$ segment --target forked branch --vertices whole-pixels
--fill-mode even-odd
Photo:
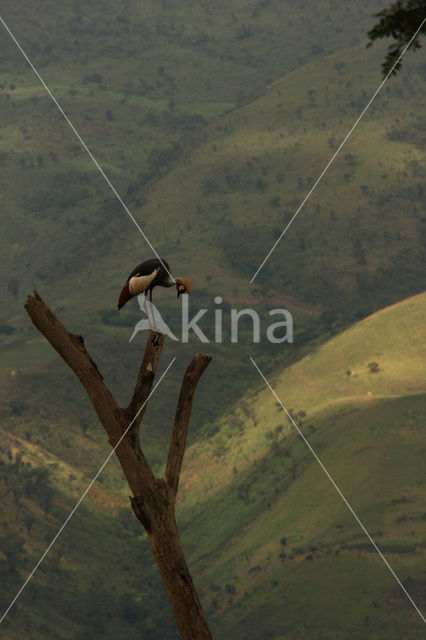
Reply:
[[[179,538],[175,518],[175,502],[187,438],[190,417],[195,390],[201,376],[211,360],[210,356],[198,354],[193,358],[184,375],[174,422],[164,479],[155,477],[140,446],[139,435],[139,425],[147,406],[164,341],[163,334],[154,341],[155,332],[150,332],[141,366],[131,400],[127,408],[121,408],[106,385],[96,365],[86,349],[81,335],[70,333],[35,291],[33,296],[28,296],[25,307],[32,321],[73,371],[83,385],[112,445],[133,493],[131,500],[133,511],[147,531],[161,577],[170,601],[181,636],[185,640],[212,640],[208,624],[190,574]]]
[[[183,459],[185,450],[194,394],[201,376],[211,360],[211,356],[203,354],[197,354],[187,368],[185,372],[182,384],[176,412],[166,468],[165,478],[174,499],[177,492]]]

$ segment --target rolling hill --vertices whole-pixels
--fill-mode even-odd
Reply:
[[[422,622],[268,389],[261,382],[256,390],[236,402],[234,410],[215,424],[186,453],[177,518],[190,564],[216,638],[360,638],[421,638]],[[368,317],[271,378],[271,384],[419,607],[424,607],[425,576],[422,567],[425,552],[424,483],[424,428],[426,417],[425,360],[426,341],[422,329],[426,312],[426,294],[420,294]],[[125,503],[126,489],[114,462],[91,493],[9,617],[8,637],[18,638],[31,627],[34,639],[54,629],[55,637],[67,639],[84,629],[94,638],[114,633],[114,637],[178,638],[146,541]],[[90,477],[89,463],[102,455],[89,432],[63,444],[81,453],[73,466],[47,453],[44,443],[33,443],[3,431],[2,460],[3,495],[8,514],[0,568],[5,569],[9,594],[23,578],[21,566],[31,567]],[[57,425],[58,432],[66,429],[66,421]]]
[[[248,285],[253,273],[377,84],[381,51],[374,52],[376,68],[371,63],[371,51],[357,46],[321,57],[274,81],[249,103],[203,125],[183,157],[172,157],[171,163],[157,168],[156,180],[142,186],[133,180],[127,202],[146,232],[177,274],[196,274],[196,290],[190,304],[211,310],[205,322],[212,335],[214,296],[220,294],[228,307],[251,307],[264,314],[270,306],[287,306],[295,315],[295,341],[291,349],[277,350],[268,344],[256,345],[256,352],[269,373],[283,360],[288,364],[329,335],[335,333],[366,314],[424,289],[424,244],[423,179],[420,112],[422,83],[422,58],[410,59],[404,74],[384,90],[255,281]],[[10,122],[9,130],[17,136],[20,122],[28,120],[27,131],[15,145],[30,164],[17,173],[15,163],[5,162],[2,191],[9,194],[10,210],[5,227],[3,272],[4,302],[2,317],[4,374],[19,368],[22,388],[26,372],[33,366],[62,401],[76,403],[76,395],[58,368],[51,377],[52,353],[31,332],[21,306],[26,293],[34,286],[68,325],[83,333],[113,390],[125,401],[139,364],[140,350],[127,342],[138,316],[127,308],[119,315],[115,310],[117,294],[130,268],[146,254],[144,243],[124,212],[107,196],[102,179],[81,152],[65,150],[60,158],[37,163],[37,151],[47,137],[55,149],[75,144],[70,133],[49,108],[31,109],[31,89]],[[227,338],[224,345],[207,345],[214,356],[214,384],[202,388],[201,422],[213,422],[232,402],[233,397],[255,383],[256,373],[247,371],[246,359],[253,351],[249,339],[231,346]],[[116,142],[130,137],[130,145],[139,143],[122,128],[131,117],[124,103],[122,115],[114,120]],[[177,304],[165,295],[159,298],[166,320],[174,322]],[[179,374],[194,348],[192,340],[188,346],[182,345]],[[107,110],[108,100],[102,91],[92,96],[99,109]],[[75,96],[75,115],[93,108]],[[49,120],[49,136],[43,129],[41,115]],[[169,380],[176,385],[178,368]],[[173,396],[168,379],[166,397]],[[25,77],[35,91],[34,78]],[[101,135],[99,144],[107,144],[107,138]],[[65,398],[62,389],[67,385],[69,392]],[[164,444],[161,431],[159,450]]]
[[[228,638],[362,638],[421,638],[423,623],[269,390],[261,383],[259,390],[237,402],[235,410],[216,426],[217,432],[192,446],[186,459],[180,511],[186,546],[202,583],[208,585],[205,597],[210,604],[219,637]],[[271,379],[271,385],[421,610],[425,605],[424,556],[425,552],[424,467],[426,404],[425,370],[426,342],[423,328],[426,315],[426,294],[420,294],[368,317]]]
[[[214,297],[220,294],[227,323],[231,308],[253,307],[264,319],[271,307],[287,307],[294,316],[294,344],[253,344],[246,326],[239,344],[230,344],[229,323],[224,326],[224,343],[202,345],[214,360],[197,393],[179,512],[185,547],[217,638],[297,638],[419,638],[422,626],[328,482],[249,362],[254,357],[418,603],[424,606],[424,578],[419,565],[424,549],[424,514],[419,503],[425,415],[424,360],[425,271],[424,154],[424,49],[404,61],[404,72],[387,84],[253,285],[249,280],[378,85],[385,44],[365,50],[365,34],[382,2],[321,0],[317,3],[265,0],[131,2],[124,8],[111,0],[59,3],[48,0],[4,0],[1,13],[160,254],[169,258],[175,275],[195,275],[196,287],[190,309],[209,308],[202,328],[213,337]],[[119,290],[133,265],[152,254],[4,30],[0,64],[0,189],[2,204],[0,247],[1,444],[0,461],[2,607],[6,605],[109,452],[109,446],[77,382],[30,324],[22,307],[27,293],[35,287],[72,332],[80,332],[112,391],[123,405],[128,399],[140,362],[145,337],[128,340],[140,315],[135,304],[119,314],[114,310]],[[8,618],[7,638],[134,638],[175,640],[176,630],[146,542],[128,507],[128,491],[115,462],[109,466]],[[174,354],[178,358],[144,418],[143,445],[156,469],[161,470],[182,371],[199,344],[193,337],[187,345],[167,343],[163,357],[164,369]],[[177,323],[177,302],[162,291],[155,300],[169,325]]]

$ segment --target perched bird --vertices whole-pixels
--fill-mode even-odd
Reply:
[[[167,260],[155,258],[146,261],[137,266],[130,274],[119,296],[118,307],[119,311],[125,305],[127,301],[139,294],[144,293],[152,302],[152,291],[155,286],[171,287],[175,284],[177,291],[177,298],[183,293],[191,293],[192,287],[192,283],[190,279],[186,278],[177,278],[173,279],[170,275],[170,270]]]

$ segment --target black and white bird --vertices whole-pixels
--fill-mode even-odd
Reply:
[[[155,286],[169,287],[176,286],[178,298],[183,293],[191,293],[192,287],[192,281],[187,278],[177,278],[173,279],[170,274],[170,270],[168,262],[164,259],[153,258],[138,265],[130,274],[120,293],[118,304],[119,311],[125,305],[127,301],[143,292],[152,302],[152,291]]]

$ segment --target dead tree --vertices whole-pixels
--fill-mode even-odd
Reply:
[[[132,509],[147,532],[164,586],[170,601],[181,637],[185,640],[203,640],[212,638],[208,624],[187,565],[179,537],[175,517],[175,502],[186,443],[193,398],[198,381],[211,360],[209,355],[197,354],[187,368],[183,379],[175,417],[164,478],[159,478],[154,475],[140,446],[139,428],[152,387],[165,336],[160,336],[158,344],[154,344],[154,332],[150,333],[132,397],[127,408],[120,407],[106,386],[100,373],[85,347],[83,337],[79,334],[71,334],[35,291],[33,296],[29,295],[25,307],[33,323],[62,357],[83,385],[116,453],[133,495],[131,502]]]

